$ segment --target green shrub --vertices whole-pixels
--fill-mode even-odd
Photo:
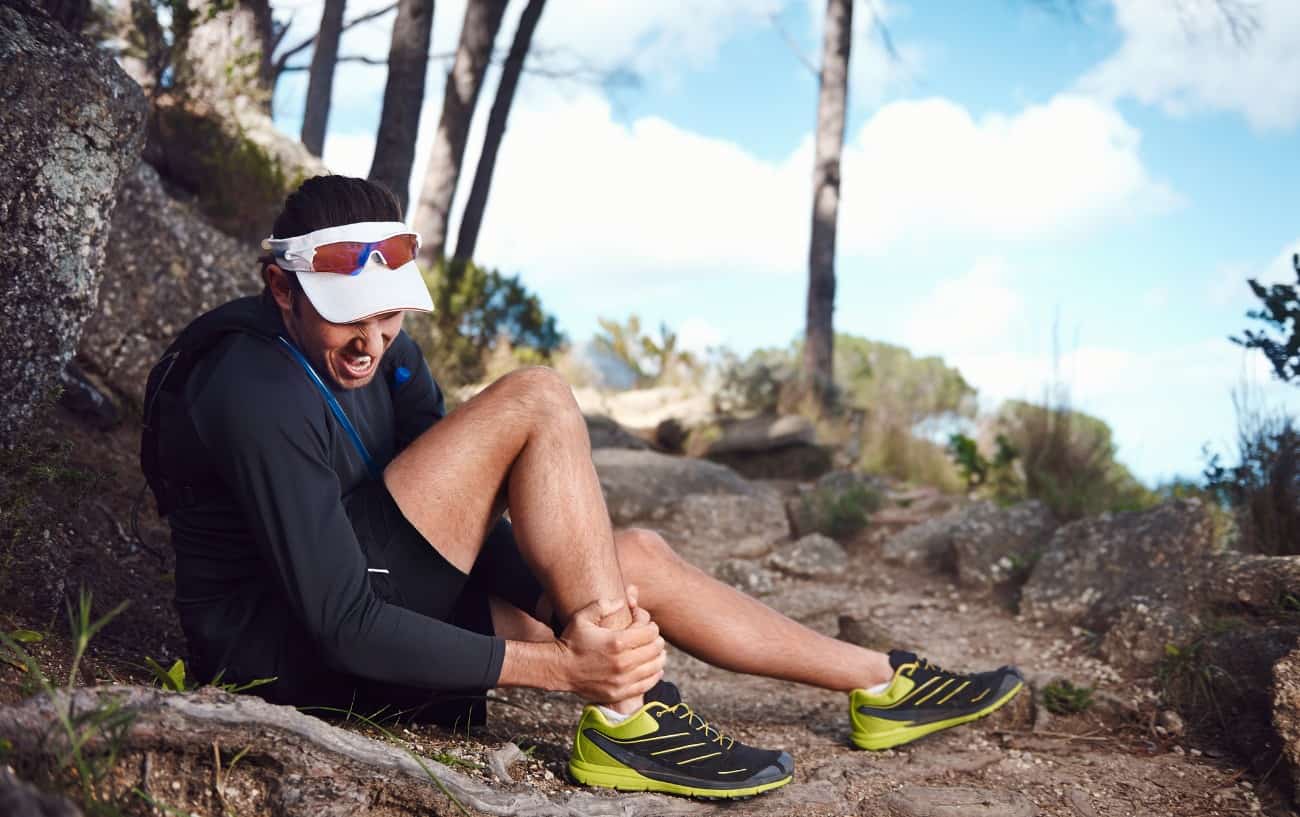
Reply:
[[[1293,418],[1283,412],[1266,412],[1252,407],[1242,394],[1233,397],[1237,412],[1238,436],[1237,465],[1225,466],[1217,454],[1211,456],[1205,472],[1205,488],[1216,500],[1232,510],[1239,535],[1238,548],[1273,555],[1300,555],[1300,433]]]
[[[1070,520],[1107,511],[1139,510],[1154,505],[1158,498],[1140,484],[1124,466],[1116,461],[1111,431],[1104,421],[1069,408],[1062,391],[1042,405],[1010,400],[1000,408],[996,423],[1012,448],[1020,454],[1025,496],[1043,501],[1060,519]]]
[[[998,502],[1010,502],[1022,498],[1024,491],[1023,480],[1016,467],[1019,453],[1004,434],[998,434],[995,439],[995,452],[992,460],[985,457],[979,449],[975,440],[959,432],[949,436],[948,452],[965,481],[968,492],[983,488]]]
[[[623,323],[607,318],[597,318],[602,331],[593,338],[593,346],[596,353],[611,359],[625,367],[632,377],[634,387],[641,388],[697,382],[702,370],[701,365],[690,352],[678,348],[678,335],[661,322],[657,338],[642,330],[639,317],[633,313]]]
[[[1086,711],[1091,707],[1093,688],[1085,686],[1076,686],[1070,680],[1060,679],[1052,682],[1044,686],[1041,693],[1044,706],[1052,714],[1064,716],[1076,714]]]
[[[507,276],[469,261],[444,261],[423,273],[434,303],[433,314],[408,313],[405,327],[420,346],[434,375],[444,387],[480,382],[487,372],[491,357],[503,343],[508,345],[511,355],[521,363],[545,364],[565,340],[557,327],[555,318],[544,310],[537,295],[529,291],[516,276]]]
[[[872,514],[882,506],[881,493],[859,475],[838,472],[831,474],[819,481],[812,491],[802,495],[797,513],[796,526],[800,534],[816,532],[838,539],[852,536],[866,527]]]

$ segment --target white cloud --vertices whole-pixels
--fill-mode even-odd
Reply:
[[[1009,326],[1019,318],[1024,306],[1022,297],[1009,285],[1007,263],[999,257],[978,260],[967,273],[941,282],[915,309],[904,329],[904,343],[912,350],[943,354],[947,350],[984,346],[989,340],[999,344],[1006,336]]]
[[[723,331],[706,320],[697,316],[686,319],[677,329],[678,343],[681,349],[697,354],[703,354],[711,348],[723,344],[725,337]]]
[[[500,157],[480,245],[482,258],[537,278],[588,276],[596,290],[619,280],[688,280],[724,270],[799,275],[806,264],[812,152],[810,138],[783,160],[764,161],[733,142],[701,136],[653,116],[625,124],[615,121],[609,103],[595,94],[537,93],[517,105]],[[1169,206],[1178,199],[1165,185],[1152,179],[1140,162],[1138,133],[1109,107],[1080,97],[1064,97],[1012,114],[975,118],[959,105],[943,99],[892,103],[880,109],[846,145],[843,163],[843,203],[838,231],[842,255],[876,253],[901,240],[924,241],[963,235],[1018,239],[1086,229],[1108,220],[1128,219]],[[464,170],[467,179],[476,158],[472,147]],[[426,148],[417,150],[417,181]]]
[[[1129,219],[1174,206],[1180,200],[1166,185],[1151,178],[1139,158],[1140,134],[1111,107],[1083,97],[1063,95],[1012,115],[992,114],[975,119],[963,107],[944,99],[889,103],[871,118],[845,152],[843,215],[850,250],[871,251],[906,236],[951,233],[1016,238],[1081,230],[1106,219]]]
[[[1208,110],[1241,113],[1257,130],[1293,129],[1300,120],[1300,4],[1292,0],[1259,0],[1238,4],[1224,4],[1216,0],[1183,0],[1177,4],[1147,0],[1113,0],[1116,24],[1124,38],[1119,50],[1081,80],[1081,88],[1111,97],[1131,97],[1179,116]],[[1256,25],[1242,41],[1234,37],[1221,9],[1226,6],[1235,8],[1238,15],[1252,16]]]

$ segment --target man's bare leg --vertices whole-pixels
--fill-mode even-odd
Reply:
[[[467,574],[476,560],[489,527],[501,511],[503,497],[509,507],[521,553],[547,591],[555,610],[566,620],[596,600],[624,600],[626,596],[609,518],[592,461],[586,424],[567,384],[551,370],[533,367],[504,376],[421,435],[392,461],[384,473],[385,483],[404,516],[452,564]],[[622,630],[633,621],[629,608],[623,603],[598,622],[602,628]],[[611,704],[617,711],[630,712],[642,704],[639,697]]]

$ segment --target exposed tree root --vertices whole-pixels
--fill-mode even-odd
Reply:
[[[130,710],[135,717],[117,742],[118,758],[101,782],[101,797],[118,802],[136,802],[146,812],[145,796],[171,809],[208,815],[269,814],[286,817],[375,816],[462,813],[462,808],[492,815],[621,816],[694,814],[708,809],[704,804],[662,796],[576,792],[554,797],[519,786],[494,786],[422,757],[423,767],[406,750],[335,726],[287,707],[209,689],[183,695],[140,686],[103,686],[76,690],[71,696],[72,713],[88,713],[114,703]],[[67,746],[54,707],[67,708],[70,696],[61,693],[53,699],[40,695],[12,707],[0,707],[0,736],[14,747],[7,759],[25,779],[59,779]],[[110,738],[102,735],[90,744],[96,751],[107,751]],[[428,777],[431,773],[445,788],[447,795]]]

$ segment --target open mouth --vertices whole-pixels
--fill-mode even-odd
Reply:
[[[368,376],[373,370],[375,361],[371,355],[366,354],[360,355],[340,354],[339,357],[345,374],[352,378],[359,379]]]

